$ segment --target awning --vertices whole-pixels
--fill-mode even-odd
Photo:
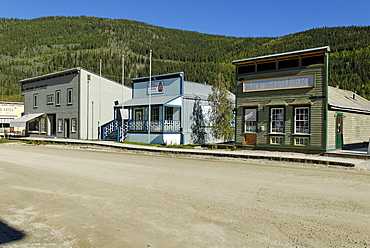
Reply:
[[[313,102],[308,98],[299,98],[297,99],[293,99],[295,100],[291,103],[289,104],[292,105],[296,105],[309,104],[313,104]]]
[[[31,120],[36,118],[42,115],[44,115],[44,113],[38,113],[34,114],[31,114],[25,115],[11,122],[10,121],[10,126],[13,127],[26,127],[26,123]]]
[[[275,106],[282,105],[287,106],[288,104],[282,99],[275,99],[271,100],[268,104],[265,105],[268,106]]]

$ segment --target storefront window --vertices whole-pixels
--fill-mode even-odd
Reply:
[[[245,128],[245,132],[250,132],[255,133],[257,130],[257,109],[246,109],[244,110]]]
[[[272,108],[271,111],[271,115],[270,132],[273,133],[284,133],[284,108]]]
[[[308,134],[309,132],[309,108],[307,107],[299,107],[295,108],[295,133],[300,134]]]

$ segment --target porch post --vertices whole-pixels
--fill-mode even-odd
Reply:
[[[164,126],[165,128],[165,107],[166,106],[162,105],[162,131],[164,132],[165,131]]]

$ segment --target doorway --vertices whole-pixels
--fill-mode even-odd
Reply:
[[[54,114],[48,114],[47,117],[47,125],[48,123],[47,128],[47,136],[50,136],[55,137],[56,135],[56,115]]]
[[[342,149],[343,147],[343,113],[336,113],[336,138],[335,136],[336,142],[336,149]]]

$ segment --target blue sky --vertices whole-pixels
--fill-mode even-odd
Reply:
[[[0,0],[0,17],[11,18],[31,19],[46,16],[79,16],[83,15],[116,19],[129,19],[167,28],[173,28],[204,33],[240,37],[278,37],[314,28],[340,26],[366,26],[370,25],[370,0],[288,0],[102,0]]]

